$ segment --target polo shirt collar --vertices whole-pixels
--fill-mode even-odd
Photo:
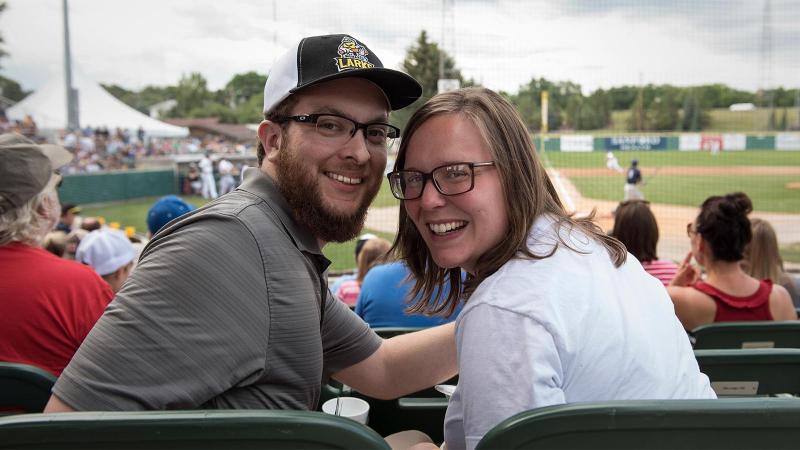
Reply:
[[[243,177],[243,183],[237,188],[262,198],[272,208],[301,251],[324,257],[322,253],[316,238],[307,227],[296,222],[292,216],[290,207],[272,178],[258,168],[250,168],[246,170]]]

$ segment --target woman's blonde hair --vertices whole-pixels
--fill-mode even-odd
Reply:
[[[466,118],[475,125],[492,154],[502,184],[509,227],[506,237],[478,258],[474,273],[462,280],[460,268],[445,269],[437,266],[422,238],[404,207],[400,207],[399,230],[393,248],[397,256],[406,262],[415,281],[410,297],[421,299],[409,307],[408,312],[430,314],[451,315],[462,299],[465,303],[479,284],[510,260],[516,257],[535,259],[547,258],[555,252],[556,246],[549,254],[535,255],[528,249],[527,238],[535,220],[543,214],[552,214],[560,226],[579,229],[602,244],[607,249],[614,264],[618,266],[624,262],[627,254],[623,245],[617,240],[608,236],[593,222],[594,212],[587,217],[575,218],[565,210],[536,152],[527,128],[515,108],[499,94],[484,88],[466,88],[436,95],[416,111],[407,124],[393,170],[400,170],[404,168],[409,142],[421,125],[433,117],[450,114],[456,114]],[[433,297],[435,290],[448,282],[450,286],[448,298],[441,302]],[[562,239],[560,244],[569,246]]]
[[[385,261],[388,254],[391,248],[391,244],[388,240],[381,238],[374,238],[368,240],[363,246],[357,258],[357,268],[358,266],[357,279],[358,283],[361,283],[369,270],[374,266]]]
[[[746,272],[753,277],[759,279],[763,279],[768,278],[776,282],[780,280],[784,273],[783,262],[779,252],[777,238],[776,234],[774,229],[768,221],[753,217],[750,221],[752,233],[752,239],[746,248],[744,254],[744,267]]]

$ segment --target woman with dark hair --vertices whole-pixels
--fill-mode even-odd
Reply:
[[[533,146],[528,129],[513,106],[499,94],[479,87],[440,93],[420,108],[408,122],[393,170],[388,176],[393,195],[401,200],[399,231],[393,248],[410,269],[416,281],[410,298],[419,299],[409,308],[412,312],[451,314],[459,304],[465,304],[455,323],[460,381],[450,401],[445,422],[445,440],[448,449],[473,448],[488,430],[511,415],[533,408],[570,402],[636,399],[714,398],[708,379],[699,370],[686,335],[676,317],[664,287],[636,263],[626,262],[626,249],[587,218],[573,218],[565,210]],[[445,299],[433,295],[447,284],[451,287]],[[468,273],[465,280],[459,275],[462,269]]]
[[[620,203],[615,211],[615,220],[613,229],[610,235],[623,243],[629,252],[639,260],[646,272],[657,278],[666,286],[676,274],[678,267],[673,261],[658,259],[656,249],[659,238],[659,231],[656,219],[649,206],[649,202],[644,200],[627,200]]]
[[[700,212],[694,222],[687,224],[687,234],[690,239],[691,250],[684,260],[676,276],[667,288],[675,306],[675,312],[687,331],[702,325],[714,322],[764,320],[797,320],[797,314],[786,289],[768,279],[759,280],[748,275],[741,267],[745,248],[752,239],[751,224],[747,216],[752,210],[752,202],[746,194],[740,192],[719,196],[711,196],[703,202]],[[705,279],[700,279],[700,270],[691,263],[692,256],[706,271]]]

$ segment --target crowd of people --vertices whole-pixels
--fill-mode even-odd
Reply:
[[[77,262],[59,258],[39,246],[61,218],[61,234],[74,232],[76,206],[59,204],[56,187],[73,154],[61,147],[37,144],[17,134],[0,135],[0,270],[0,360],[22,362],[45,368],[58,376],[46,412],[82,410],[241,409],[317,409],[322,384],[334,379],[379,400],[397,398],[460,375],[443,424],[447,449],[472,449],[493,426],[516,413],[543,406],[575,402],[638,399],[716,399],[707,375],[701,373],[686,332],[701,324],[729,320],[793,320],[798,318],[770,246],[772,237],[754,239],[750,200],[742,193],[708,197],[687,229],[689,254],[678,267],[657,258],[658,227],[646,201],[634,198],[618,206],[616,227],[608,235],[588,217],[567,214],[517,111],[504,97],[486,88],[466,88],[435,95],[410,116],[389,179],[392,194],[401,202],[398,233],[393,244],[372,235],[356,248],[357,275],[329,290],[324,246],[330,242],[347,242],[358,236],[383,179],[388,149],[400,131],[388,122],[390,111],[407,107],[422,95],[421,85],[406,73],[384,68],[372,49],[350,35],[304,37],[275,63],[265,86],[264,120],[258,127],[258,168],[244,172],[242,185],[196,211],[176,198],[161,199],[148,214],[151,237],[139,256],[123,234],[103,228],[86,232],[73,251]],[[400,433],[385,438],[394,447],[439,448],[421,433]],[[425,326],[422,330],[384,339],[374,331],[375,326]]]

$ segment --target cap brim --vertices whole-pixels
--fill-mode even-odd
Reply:
[[[39,144],[37,146],[41,151],[50,161],[53,170],[56,170],[71,162],[73,158],[72,153],[60,146],[49,144]]]
[[[419,98],[422,94],[422,87],[413,77],[400,71],[384,68],[371,68],[369,69],[353,69],[340,72],[330,75],[296,87],[290,90],[290,94],[296,93],[307,87],[325,82],[343,78],[354,77],[362,78],[370,81],[375,84],[383,91],[389,102],[391,110],[396,110],[401,109],[411,104]]]

